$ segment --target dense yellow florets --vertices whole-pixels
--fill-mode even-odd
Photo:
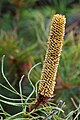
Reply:
[[[63,42],[63,39],[65,31],[65,23],[66,21],[64,16],[57,14],[52,18],[52,23],[51,25],[49,37],[48,42],[48,48],[46,53],[45,60],[43,66],[43,67],[41,75],[41,79],[40,79],[41,81],[39,85],[39,93],[44,96],[49,97],[53,97],[53,93],[55,84],[57,82],[55,82],[57,70],[58,69],[59,59],[61,54]]]

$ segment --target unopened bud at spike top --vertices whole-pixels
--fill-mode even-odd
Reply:
[[[63,41],[63,39],[65,31],[65,25],[66,21],[65,16],[57,14],[53,16],[51,25],[50,30],[48,42],[48,47],[45,58],[42,71],[41,76],[39,87],[39,94],[44,96],[45,97],[49,97],[49,98],[53,97],[53,93],[55,84],[56,82],[55,83],[56,75],[57,71],[60,57],[62,49]]]

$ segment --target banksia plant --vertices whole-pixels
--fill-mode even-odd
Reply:
[[[42,71],[41,76],[39,87],[39,92],[36,103],[35,104],[34,108],[36,108],[39,104],[43,103],[42,104],[46,103],[49,99],[53,97],[54,88],[56,81],[55,82],[58,66],[60,57],[62,49],[63,43],[63,39],[65,31],[65,25],[66,21],[65,16],[57,14],[53,16],[51,25],[50,30],[48,42],[48,46],[44,62]]]

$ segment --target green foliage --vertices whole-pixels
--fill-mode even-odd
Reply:
[[[29,58],[30,57],[26,57],[29,56],[31,53],[32,55],[31,51],[36,48],[37,44],[38,43],[35,43],[29,46],[31,47],[28,47],[28,43],[26,47],[24,44],[24,40],[23,39],[17,40],[18,39],[16,34],[14,33],[8,34],[7,32],[3,32],[2,30],[0,40],[0,55],[1,57],[4,53],[8,58],[13,59],[14,59],[14,58],[18,60],[19,61],[26,61],[27,60],[28,62]]]
[[[8,78],[8,84],[6,84],[6,82],[0,74],[0,99],[1,97],[0,105],[1,103],[0,109],[2,113],[6,120],[9,118],[9,119],[14,120],[28,119],[29,118],[23,118],[27,116],[31,117],[29,119],[41,119],[46,117],[52,110],[57,109],[57,105],[53,103],[60,102],[58,101],[62,100],[65,102],[65,106],[63,103],[62,108],[58,108],[60,112],[60,114],[52,115],[47,119],[50,120],[53,118],[57,120],[64,119],[68,120],[72,119],[73,113],[77,113],[75,115],[75,120],[78,119],[78,115],[80,114],[80,106],[79,108],[80,97],[79,92],[80,94],[80,34],[79,29],[80,31],[79,20],[78,21],[80,14],[79,16],[80,9],[79,4],[71,4],[73,0],[51,0],[52,4],[50,5],[37,6],[36,1],[38,0],[1,0],[0,3],[0,60],[4,54],[6,56],[5,65],[4,63],[5,74]],[[38,109],[34,110],[34,115],[32,112],[28,112],[28,109],[30,105],[34,103],[35,96],[37,96],[38,83],[39,83],[41,72],[42,67],[42,63],[38,66],[36,68],[32,67],[32,65],[37,63],[39,62],[43,62],[47,46],[48,32],[49,34],[50,18],[56,13],[65,14],[67,18],[67,24],[68,24],[70,20],[70,26],[66,27],[66,31],[68,31],[66,34],[62,53],[58,71],[57,79],[57,83],[55,88],[55,92],[56,96],[54,97],[55,101],[52,100],[45,105],[41,105]],[[11,8],[3,13],[1,11],[2,7],[2,5],[3,7],[5,2],[9,2]],[[31,67],[34,68],[31,72],[30,76],[27,71],[29,71]],[[78,17],[78,19],[73,20],[73,18],[69,19],[71,17],[72,17],[76,18],[76,13]],[[77,32],[77,36],[73,35],[75,30]],[[25,73],[26,77],[22,78],[20,77]],[[30,101],[25,104],[26,99]],[[15,15],[10,11],[12,10],[14,11]],[[73,27],[75,24],[74,30],[73,32]],[[22,91],[21,90],[21,86],[23,86]],[[25,107],[27,109],[27,113],[25,109]],[[27,77],[27,73],[29,76]],[[63,113],[61,112],[66,111]],[[23,78],[23,83],[22,81]]]
[[[70,44],[69,42],[69,47],[66,45],[68,42],[69,41],[65,42],[62,54],[60,63],[59,67],[59,71],[62,79],[66,82],[73,83],[71,84],[79,85],[80,84],[79,77],[80,79],[80,74],[79,70],[80,72],[80,66],[79,68],[80,64],[80,55],[79,57],[80,51],[80,43],[79,41],[78,45],[73,44],[75,45],[70,45]]]
[[[52,0],[53,3],[57,12],[64,14],[67,13],[71,6],[70,5],[71,2],[75,0]],[[66,7],[69,6],[68,8]]]

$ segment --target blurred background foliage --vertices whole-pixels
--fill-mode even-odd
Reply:
[[[63,14],[66,16],[67,20],[65,37],[64,44],[58,71],[57,78],[57,83],[55,89],[55,102],[56,102],[60,99],[62,99],[66,104],[66,111],[68,112],[74,109],[74,107],[71,101],[71,97],[72,98],[78,103],[80,99],[80,0],[0,0],[0,62],[1,60],[3,55],[6,55],[5,62],[4,66],[5,74],[15,89],[19,91],[18,83],[22,75],[25,74],[25,77],[23,81],[23,94],[28,95],[29,95],[32,89],[29,83],[27,78],[27,74],[31,67],[35,64],[39,62],[43,63],[45,54],[46,52],[48,35],[49,33],[49,28],[52,16],[57,13]],[[40,78],[41,71],[42,67],[42,63],[34,69],[31,74],[30,77],[34,85]],[[18,97],[10,93],[0,86],[0,94],[6,95],[6,93],[8,97]],[[11,111],[9,111],[12,106],[8,106],[5,104],[3,104],[5,110],[13,114],[20,110],[18,110],[14,108]],[[0,72],[0,82],[4,84],[4,85],[8,87],[2,76]]]

